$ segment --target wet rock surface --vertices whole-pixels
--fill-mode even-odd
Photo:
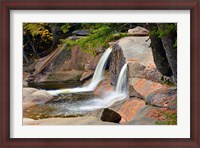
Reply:
[[[94,94],[97,96],[101,96],[99,95],[106,93],[104,92],[108,93],[113,91],[114,89],[115,88],[111,85],[109,80],[108,79],[103,81],[102,81],[99,86],[96,86],[98,87],[94,90]]]

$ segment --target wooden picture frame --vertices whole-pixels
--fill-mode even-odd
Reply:
[[[43,0],[37,1],[29,0],[25,1],[15,0],[1,1],[1,49],[0,60],[1,58],[0,67],[0,90],[1,120],[0,124],[1,130],[1,140],[0,147],[21,147],[19,148],[28,147],[67,147],[115,147],[150,147],[154,148],[156,147],[161,148],[159,147],[173,148],[171,147],[181,148],[185,147],[196,148],[200,147],[200,115],[199,86],[199,75],[200,70],[199,61],[199,29],[200,24],[199,21],[199,0],[154,0],[150,1],[146,0],[138,1],[130,0],[122,1],[124,0],[112,1],[95,1],[87,0],[83,1],[79,0],[72,0],[66,1],[62,0],[58,1],[52,0]],[[190,130],[191,131],[190,138],[139,138],[135,139],[129,138],[107,138],[109,139],[103,138],[98,139],[92,138],[77,138],[79,139],[72,138],[68,139],[62,138],[57,138],[51,139],[47,138],[43,139],[37,138],[10,138],[10,68],[10,10],[69,10],[173,10],[190,10],[191,14],[190,26],[191,28],[191,47],[190,68],[191,66],[190,77],[191,81],[190,100],[191,111],[190,118],[191,118],[190,125],[191,125]]]

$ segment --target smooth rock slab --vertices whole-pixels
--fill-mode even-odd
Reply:
[[[137,37],[131,36],[133,37],[125,37],[120,39],[118,45],[119,43],[119,45],[123,51],[123,54],[126,59],[126,61],[132,60],[133,59],[139,63],[146,66],[150,64],[154,64],[153,56],[152,53],[152,49],[150,47],[150,41],[148,36],[146,37]]]

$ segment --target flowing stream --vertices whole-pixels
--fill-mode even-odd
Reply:
[[[50,92],[50,94],[55,96],[61,93],[69,93],[69,92],[73,93],[80,92],[90,92],[94,90],[97,86],[99,83],[103,78],[104,73],[107,62],[107,61],[112,50],[112,48],[108,48],[103,54],[100,59],[95,70],[91,83],[89,85],[82,87],[73,88],[69,89],[53,90],[48,91],[49,94]]]
[[[110,106],[116,102],[119,102],[127,98],[128,94],[127,69],[127,64],[125,64],[122,68],[118,77],[116,88],[114,91],[110,92],[106,92],[101,96],[98,97],[94,96],[93,92],[92,92],[97,86],[99,82],[103,79],[103,75],[104,73],[107,60],[110,54],[112,49],[108,48],[104,53],[101,58],[98,64],[91,82],[88,86],[80,87],[70,89],[52,90],[47,92],[51,93],[54,97],[55,98],[51,100],[45,104],[43,104],[30,108],[24,112],[24,116],[27,117],[35,119],[47,118],[54,117],[64,117],[77,116],[81,116],[88,112],[93,111],[97,109],[104,108],[106,108]],[[68,92],[69,93],[64,93],[64,92]]]

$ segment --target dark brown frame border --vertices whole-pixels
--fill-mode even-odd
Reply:
[[[102,0],[98,1],[88,0],[80,1],[82,0],[70,0],[66,1],[62,0],[42,0],[38,1],[34,0],[28,0],[24,1],[16,0],[4,0],[1,4],[1,36],[0,41],[1,45],[0,56],[0,104],[0,113],[1,117],[0,124],[1,134],[0,143],[0,147],[11,148],[13,147],[18,148],[23,148],[27,147],[31,148],[35,147],[39,148],[48,147],[67,147],[71,148],[76,147],[93,147],[97,148],[108,147],[133,147],[142,148],[146,147],[153,148],[159,147],[166,148],[200,148],[200,108],[199,93],[200,89],[199,83],[200,83],[199,79],[200,65],[198,56],[200,56],[199,51],[199,40],[200,42],[199,33],[200,35],[199,27],[200,25],[199,20],[199,0],[150,0],[152,1],[144,0],[117,0],[113,1],[111,0],[107,1]],[[48,139],[30,138],[28,139],[24,138],[14,139],[10,138],[10,68],[10,27],[10,10],[63,10],[61,9],[76,10],[145,10],[169,10],[173,9],[178,10],[191,10],[191,18],[190,22],[191,26],[191,59],[190,63],[191,67],[191,93],[190,97],[191,103],[191,138],[177,138],[173,139],[167,138],[163,139],[159,138],[142,138],[134,139],[130,138],[124,139],[120,138],[116,139],[112,138],[107,139],[103,138],[99,139],[91,138],[82,139],[84,138],[73,139],[59,138]]]

